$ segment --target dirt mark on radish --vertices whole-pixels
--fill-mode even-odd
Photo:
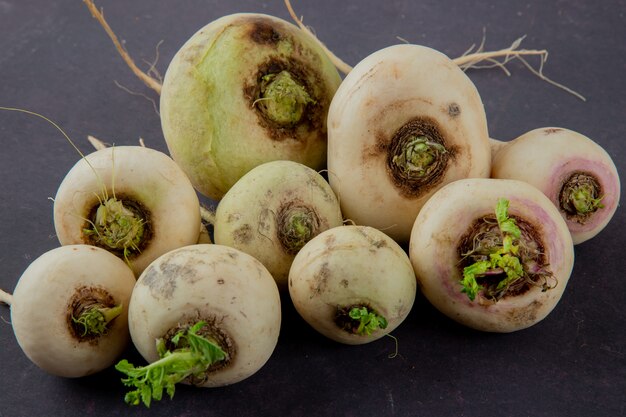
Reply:
[[[541,308],[543,304],[535,299],[534,301],[527,306],[517,309],[508,312],[508,320],[512,323],[518,324],[521,326],[525,326],[534,323],[537,319],[537,313]]]
[[[246,244],[250,243],[253,238],[253,231],[251,225],[246,223],[234,231],[233,234],[234,241],[240,244]]]
[[[546,135],[548,135],[552,134],[557,133],[563,130],[564,129],[556,128],[548,128],[543,130]]]
[[[446,110],[447,114],[451,117],[454,118],[460,115],[461,113],[461,109],[460,105],[455,102],[451,102],[448,106]]]
[[[315,274],[311,283],[311,298],[314,296],[318,296],[326,290],[331,272],[328,261],[326,261],[320,266],[319,271]]]
[[[203,278],[198,276],[193,267],[188,265],[180,265],[163,262],[157,267],[151,266],[146,270],[140,284],[148,286],[152,295],[156,298],[172,299],[176,290],[178,281],[183,280],[192,284]]]

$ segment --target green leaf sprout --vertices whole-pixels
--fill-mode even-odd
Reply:
[[[97,336],[105,334],[108,329],[108,324],[122,313],[123,309],[122,304],[112,307],[105,307],[99,304],[95,304],[86,309],[77,317],[72,316],[71,318],[73,323],[81,329],[81,337],[89,336]]]
[[[354,320],[359,322],[359,325],[356,331],[357,334],[362,335],[371,335],[373,331],[386,328],[388,324],[387,320],[382,316],[377,314],[373,311],[363,305],[362,307],[354,307],[349,312],[349,317]]]
[[[225,360],[227,355],[217,344],[198,334],[201,329],[206,325],[205,321],[200,321],[187,329],[179,331],[170,339],[170,343],[176,347],[173,351],[168,350],[163,339],[157,340],[157,351],[161,359],[142,367],[136,367],[125,360],[120,361],[114,368],[128,376],[121,381],[127,386],[135,389],[125,394],[125,402],[130,405],[136,405],[143,403],[146,407],[150,406],[152,400],[161,400],[164,392],[173,399],[176,384],[191,376],[202,377],[207,369],[214,363]]]
[[[499,199],[495,210],[496,218],[502,238],[502,245],[493,248],[493,252],[489,254],[489,260],[479,260],[463,269],[463,278],[461,282],[462,287],[461,292],[466,293],[469,299],[473,302],[478,292],[484,288],[477,283],[477,278],[486,276],[490,274],[494,275],[503,273],[505,276],[496,286],[496,291],[504,291],[514,282],[523,277],[525,272],[518,256],[519,246],[519,239],[521,235],[521,231],[514,220],[508,216],[509,201],[503,198]]]

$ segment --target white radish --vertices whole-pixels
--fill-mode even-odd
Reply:
[[[352,345],[372,342],[390,333],[407,317],[413,305],[416,293],[416,279],[408,256],[396,242],[379,230],[365,226],[342,226],[325,231],[307,243],[295,257],[289,273],[289,293],[296,310],[314,329],[332,340]]]
[[[213,199],[220,199],[231,186],[249,170],[263,163],[274,160],[294,160],[316,169],[323,169],[326,159],[326,118],[331,98],[341,81],[341,77],[322,49],[299,28],[279,18],[257,13],[239,13],[221,17],[201,29],[188,40],[176,54],[166,72],[161,93],[161,119],[164,135],[171,155],[187,174],[199,192]]]
[[[11,305],[11,322],[18,343],[28,358],[38,367],[51,374],[64,377],[80,377],[92,374],[113,365],[129,343],[127,314],[130,298],[135,282],[135,277],[129,267],[120,259],[103,249],[87,245],[69,245],[50,250],[31,263],[20,278],[10,301]]]
[[[573,243],[565,222],[556,208],[542,192],[527,183],[515,180],[491,179],[466,179],[454,182],[440,189],[424,206],[417,217],[411,235],[409,254],[422,292],[431,303],[444,314],[464,325],[480,330],[495,332],[512,332],[532,326],[546,317],[561,299],[570,276],[574,259]]]
[[[344,224],[338,200],[326,180],[314,170],[300,163],[289,161],[273,161],[261,165],[253,169],[241,178],[226,194],[217,207],[214,228],[215,243],[233,247],[249,254],[261,261],[274,277],[280,288],[286,289],[290,265],[297,252],[311,239],[323,231]]]
[[[172,251],[158,258],[140,275],[132,295],[129,310],[129,327],[133,343],[139,352],[151,364],[137,368],[125,361],[118,363],[117,368],[129,377],[124,382],[137,390],[128,393],[125,400],[132,404],[149,404],[152,399],[160,400],[163,390],[173,397],[175,384],[181,382],[203,387],[216,387],[234,383],[249,377],[260,369],[270,357],[277,343],[281,321],[281,306],[277,286],[271,275],[259,261],[236,249],[214,244],[196,244]]]
[[[536,129],[526,133],[511,141],[498,144],[500,148],[494,156],[492,168],[492,177],[521,180],[529,183],[541,190],[556,206],[565,220],[572,235],[575,245],[592,238],[605,228],[612,218],[618,206],[620,197],[620,180],[616,167],[608,153],[598,144],[588,137],[569,129],[549,127]]]
[[[356,65],[340,86],[331,103],[328,119],[328,159],[329,181],[339,198],[344,216],[357,223],[378,228],[400,242],[408,241],[413,223],[421,207],[438,188],[454,180],[470,177],[488,177],[490,170],[490,148],[485,111],[476,87],[457,65],[440,52],[419,45],[396,45],[375,52]]]
[[[54,199],[54,223],[58,239],[62,245],[75,244],[89,244],[105,248],[128,262],[137,277],[148,264],[161,255],[173,249],[197,242],[201,229],[199,201],[195,191],[187,177],[171,158],[159,151],[139,146],[121,146],[102,149],[92,153],[79,160],[63,180]]]

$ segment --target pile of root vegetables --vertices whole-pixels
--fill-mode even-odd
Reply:
[[[173,396],[179,382],[207,388],[231,384],[252,376],[271,358],[281,328],[281,302],[292,302],[298,314],[320,334],[343,344],[365,344],[389,334],[406,320],[419,290],[441,313],[466,326],[486,332],[511,332],[524,329],[546,318],[564,294],[574,261],[574,245],[594,237],[609,223],[619,203],[619,176],[609,155],[590,138],[563,127],[540,127],[505,143],[490,138],[480,93],[461,69],[444,54],[424,46],[401,44],[373,52],[342,78],[320,43],[296,26],[275,17],[258,14],[236,14],[220,18],[201,29],[184,44],[170,64],[162,84],[160,110],[163,130],[170,156],[142,146],[109,147],[81,157],[61,183],[54,201],[54,224],[61,246],[37,258],[21,276],[12,295],[3,292],[3,301],[11,306],[11,322],[18,342],[28,358],[46,372],[65,377],[83,377],[114,365],[128,389],[125,401],[135,406]],[[134,365],[120,357],[131,341],[147,363]],[[218,202],[214,213],[201,209],[197,192]],[[206,237],[207,220],[214,242]]]

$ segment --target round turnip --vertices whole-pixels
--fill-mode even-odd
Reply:
[[[504,142],[494,156],[491,177],[521,180],[529,183],[541,190],[557,207],[565,220],[572,235],[574,244],[579,244],[597,235],[611,220],[618,206],[620,195],[620,182],[617,170],[610,156],[601,146],[586,136],[568,129],[551,127],[532,130],[509,142]]]
[[[424,206],[417,217],[411,235],[409,254],[422,292],[435,307],[451,318],[467,326],[484,331],[511,332],[531,326],[543,319],[553,310],[563,294],[573,266],[574,256],[573,243],[565,222],[555,207],[543,193],[527,183],[515,180],[491,179],[464,179],[452,183],[440,189]]]
[[[127,346],[129,341],[127,310],[135,281],[135,277],[129,267],[120,259],[103,249],[87,245],[69,245],[57,248],[45,253],[32,262],[20,278],[11,299],[11,321],[17,341],[28,358],[40,368],[49,373],[65,377],[79,377],[89,375],[111,366]]]
[[[181,382],[204,387],[222,386],[243,380],[258,371],[270,357],[277,343],[281,320],[280,298],[277,286],[270,273],[258,260],[233,248],[212,244],[198,244],[177,249],[161,256],[146,268],[137,281],[129,306],[129,326],[133,344],[150,365],[137,368],[125,361],[119,363],[116,368],[129,376],[123,382],[136,389],[125,396],[128,403],[137,404],[141,401],[148,406],[151,399],[160,399],[163,390],[173,397],[175,384]]]
[[[217,206],[214,229],[215,243],[234,247],[253,256],[264,264],[273,276],[281,288],[286,288],[290,265],[297,252],[311,239],[323,231],[343,224],[339,203],[330,186],[322,176],[312,169],[299,163],[290,161],[273,161],[261,165],[253,169],[241,178],[226,194]]]
[[[316,169],[322,169],[326,160],[326,118],[330,101],[341,80],[333,64],[315,42],[297,27],[281,19],[263,14],[241,13],[222,17],[205,26],[190,38],[177,53],[167,69],[162,88],[160,103],[163,132],[172,157],[181,166],[201,194],[218,200],[238,179],[255,166],[274,160],[294,160]]]
[[[365,226],[339,226],[323,232],[308,242],[295,257],[289,273],[289,294],[297,311],[313,328],[330,339],[347,344],[364,344],[378,339],[391,332],[406,318],[414,302],[416,291],[416,279],[408,256],[396,242],[379,230]]]
[[[199,201],[196,192],[183,172],[174,161],[162,152],[139,146],[121,146],[102,149],[92,153],[79,160],[62,181],[54,200],[54,222],[57,235],[61,244],[89,244],[104,248],[124,259],[138,276],[148,264],[161,255],[173,249],[197,242],[201,228]]]
[[[338,89],[331,103],[328,119],[328,159],[329,181],[339,198],[344,216],[359,224],[376,227],[402,243],[408,241],[413,223],[421,207],[438,188],[457,179],[471,177],[488,177],[490,170],[490,147],[485,114],[481,99],[473,83],[448,57],[432,49],[416,45],[396,45],[375,52],[356,65]]]

